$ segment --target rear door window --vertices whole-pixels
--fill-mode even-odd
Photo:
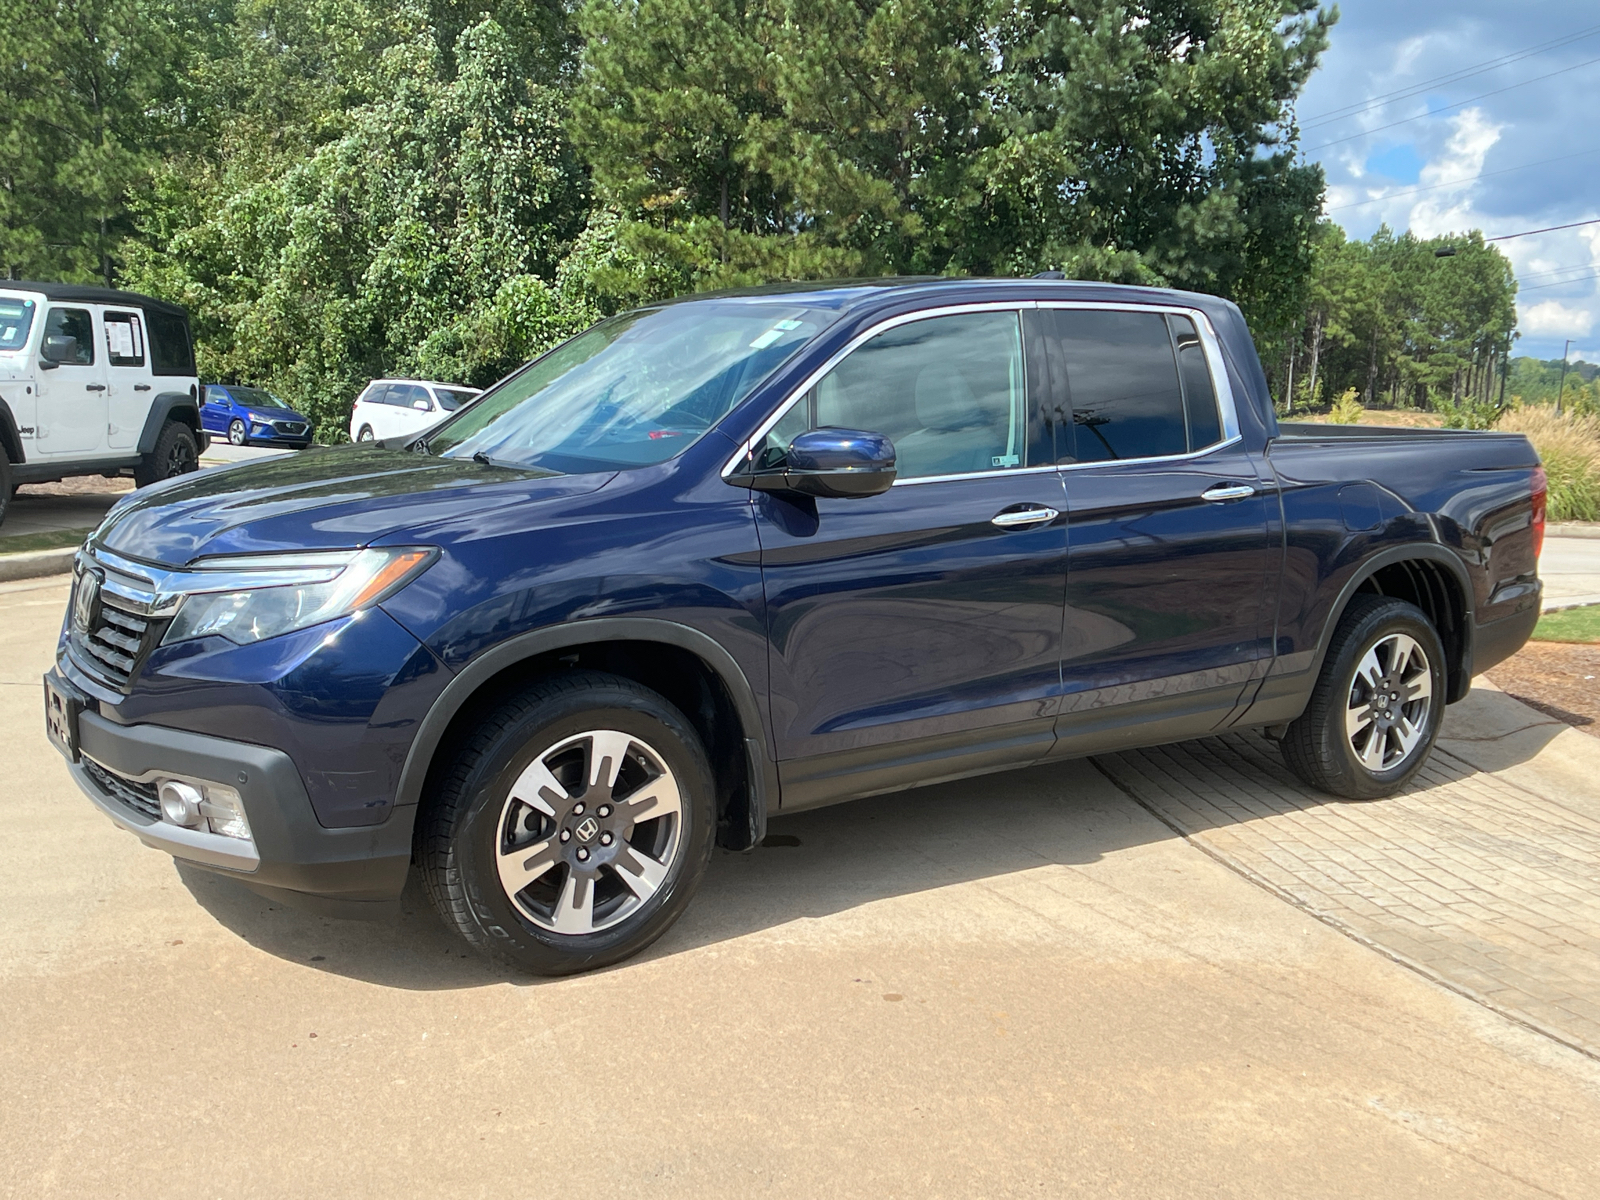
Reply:
[[[1223,440],[1217,397],[1202,342],[1191,318],[1179,314],[1062,309],[1054,312],[1060,363],[1065,372],[1065,391],[1072,429],[1063,461],[1090,462],[1167,457],[1200,450]]]
[[[104,325],[109,364],[113,367],[126,367],[143,368],[146,358],[143,322],[139,315],[125,312],[107,311],[104,315]]]

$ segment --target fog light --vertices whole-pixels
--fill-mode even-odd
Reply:
[[[204,788],[205,797],[199,808],[209,825],[211,832],[219,835],[248,841],[252,837],[240,794],[229,786],[207,783]]]
[[[201,809],[203,798],[201,792],[190,784],[169,780],[161,783],[158,789],[158,798],[163,816],[168,822],[184,827],[197,827],[203,820]]]

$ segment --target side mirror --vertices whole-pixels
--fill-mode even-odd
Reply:
[[[45,369],[54,369],[63,363],[75,360],[77,356],[77,338],[72,336],[54,335],[45,338],[41,350],[41,366]]]
[[[421,399],[413,401],[412,405],[413,409],[423,412],[427,412],[432,410],[432,406],[427,400]]]
[[[896,477],[896,451],[890,438],[876,432],[825,427],[799,434],[788,447],[783,468],[731,477],[730,482],[764,491],[790,491],[823,498],[857,498],[881,494],[891,487]]]

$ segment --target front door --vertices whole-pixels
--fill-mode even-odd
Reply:
[[[1269,545],[1268,501],[1271,491],[1239,437],[1225,391],[1213,382],[1222,365],[1211,360],[1192,316],[1175,312],[1054,309],[1056,385],[1071,419],[1059,428],[1068,510],[1068,576],[1063,649],[1063,696],[1057,752],[1066,754],[1203,734],[1229,721],[1245,689],[1270,664],[1272,626],[1266,610],[1266,586],[1277,561]]]
[[[811,426],[855,427],[888,435],[896,446],[898,480],[885,495],[844,500],[758,494],[756,501],[772,665],[770,703],[786,809],[1038,760],[1050,750],[1059,688],[1059,652],[1065,562],[1064,495],[1059,471],[1029,465],[1041,442],[1029,397],[1022,314],[1010,309],[917,318],[865,341],[806,393],[766,437],[764,465],[772,465],[795,435]]]
[[[53,344],[63,348],[68,356],[56,366],[38,371],[37,446],[40,457],[85,456],[102,450],[106,447],[108,413],[105,355],[98,354],[93,317],[87,308],[52,306],[47,312],[41,338],[41,360],[45,348]]]

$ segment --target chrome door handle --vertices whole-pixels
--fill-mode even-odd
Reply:
[[[1005,529],[1024,528],[1053,521],[1060,515],[1057,509],[1041,506],[1034,506],[1022,509],[1010,509],[1000,512],[990,520],[993,525]]]
[[[1256,489],[1253,485],[1245,484],[1218,484],[1208,489],[1201,494],[1203,499],[1213,502],[1221,502],[1246,498],[1256,494]]]

